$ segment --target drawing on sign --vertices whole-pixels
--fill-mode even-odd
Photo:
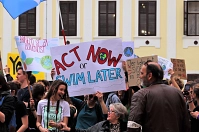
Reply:
[[[133,54],[134,53],[132,48],[130,47],[126,47],[124,50],[124,55],[127,57],[131,57]]]

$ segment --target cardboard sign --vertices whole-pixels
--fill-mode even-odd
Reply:
[[[29,38],[25,36],[16,36],[15,39],[19,53],[20,53],[20,57],[22,61],[22,64],[25,70],[28,71],[38,71],[48,73],[50,73],[52,68],[52,64],[50,50],[51,47],[58,46],[59,42],[59,38],[43,39],[42,40]]]
[[[139,86],[141,83],[139,76],[140,78],[140,72],[141,68],[146,61],[151,60],[154,62],[158,62],[158,58],[155,54],[155,56],[150,56],[137,58],[129,60],[127,60],[127,66],[128,78],[129,86]]]
[[[3,75],[5,75],[3,73],[3,69],[1,56],[1,51],[0,53],[0,74]]]
[[[177,59],[171,58],[171,60],[173,64],[173,71],[176,73],[174,74],[180,77],[180,78],[186,80],[187,79],[186,72],[185,60],[183,59]]]
[[[10,69],[10,75],[14,78],[12,79],[16,79],[17,72],[17,68],[20,66],[22,66],[21,60],[19,56],[19,54],[15,53],[8,53],[7,58],[8,56],[7,61],[8,64],[7,65]],[[31,73],[36,77],[36,80],[40,80],[45,79],[45,73],[41,72],[37,72],[35,71]]]
[[[58,79],[62,80],[68,84],[68,90],[70,96],[75,96],[88,94],[92,94],[98,91],[103,92],[108,92],[112,91],[125,90],[125,77],[124,72],[122,66],[122,53],[123,55],[122,47],[122,43],[121,39],[112,39],[108,40],[87,42],[76,44],[55,47],[51,48],[52,60],[57,74],[55,78],[57,81]]]

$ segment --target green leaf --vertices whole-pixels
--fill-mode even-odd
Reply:
[[[33,62],[33,58],[27,58],[25,61],[26,64],[29,65]]]

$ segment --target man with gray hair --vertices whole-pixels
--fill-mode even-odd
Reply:
[[[142,67],[140,71],[140,78],[142,82],[142,85],[146,87],[142,89],[137,92],[132,96],[130,112],[127,126],[128,128],[128,132],[141,132],[139,131],[146,132],[190,132],[190,126],[188,114],[186,107],[186,106],[182,93],[177,89],[167,85],[163,84],[162,83],[163,76],[164,72],[159,64],[151,61],[147,61]]]

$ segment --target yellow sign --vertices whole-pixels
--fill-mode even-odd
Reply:
[[[19,54],[17,53],[8,53],[7,64],[7,65],[10,69],[10,75],[14,78],[12,79],[16,79],[17,71],[17,67],[22,66],[21,60]],[[39,72],[33,71],[32,73],[36,78],[36,80],[40,80],[45,79],[45,73],[43,72]]]

